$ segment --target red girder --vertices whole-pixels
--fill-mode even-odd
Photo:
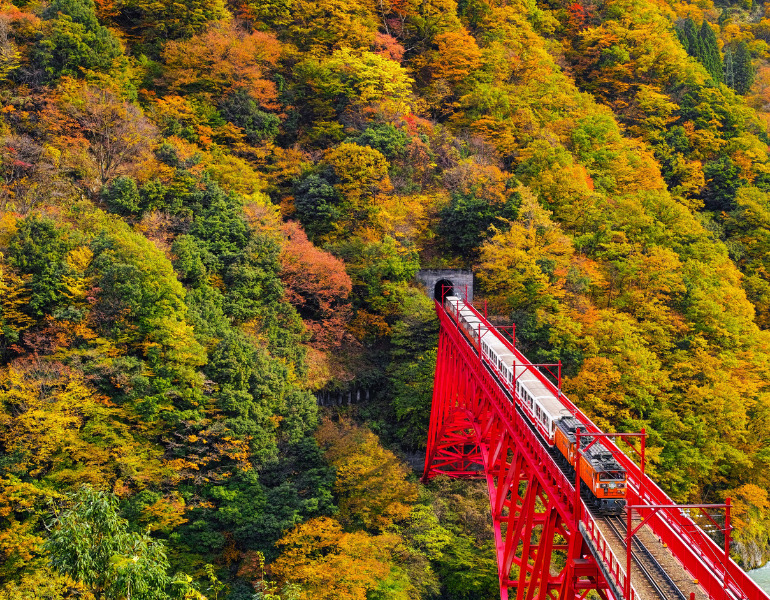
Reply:
[[[488,487],[498,562],[501,600],[508,600],[510,591],[517,600],[582,600],[592,588],[605,600],[608,590],[619,600],[623,599],[626,585],[625,567],[620,565],[590,514],[583,508],[580,522],[575,521],[573,483],[566,478],[489,370],[439,303],[435,306],[441,323],[424,479],[440,475],[459,478],[485,478]],[[716,600],[768,600],[768,596],[732,561],[725,565],[723,551],[685,515],[659,513],[648,515],[648,524],[710,597]],[[671,500],[625,455],[618,455],[628,474],[630,503],[637,505],[671,504]],[[597,433],[601,431],[565,397],[560,395],[563,402],[587,427],[586,431]],[[521,364],[528,361],[509,344]],[[557,393],[561,393],[545,377],[540,378]],[[632,587],[628,600],[635,600],[635,592]],[[484,317],[479,315],[483,322],[494,331]]]
[[[501,599],[508,600],[510,588],[515,588],[516,600],[540,600],[583,596],[588,589],[605,589],[607,585],[579,531],[571,520],[573,499],[568,481],[510,402],[443,310],[438,310],[442,322],[429,435],[425,477],[444,475],[452,477],[485,478],[489,493],[498,559]],[[558,569],[554,562],[554,550],[567,556]]]

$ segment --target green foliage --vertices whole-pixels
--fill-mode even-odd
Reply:
[[[390,161],[402,157],[409,138],[407,134],[402,130],[398,129],[391,124],[371,125],[354,140],[356,144],[369,146],[378,150]]]
[[[256,144],[265,140],[271,140],[276,137],[281,120],[275,115],[260,110],[256,101],[244,89],[238,89],[223,99],[219,106],[220,111],[223,118],[243,129],[247,139],[251,144]]]
[[[310,173],[295,183],[294,190],[295,205],[299,218],[309,235],[316,238],[332,232],[334,228],[334,223],[340,221],[343,213],[337,207],[340,200],[339,194],[332,184],[334,176],[330,171],[319,173]]]
[[[181,377],[189,385],[198,379],[193,369],[204,362],[203,350],[194,340],[193,332],[186,319],[185,291],[175,276],[170,262],[146,239],[130,231],[126,226],[121,224],[110,231],[105,231],[93,241],[94,257],[92,268],[98,273],[99,297],[94,309],[99,312],[104,328],[109,328],[148,360],[152,366],[173,379]]]
[[[691,17],[687,17],[681,25],[676,28],[677,34],[685,49],[689,55],[697,58],[703,54],[703,51],[701,47],[701,39],[699,35],[698,29],[694,21]]]
[[[699,33],[700,49],[700,53],[697,57],[705,67],[715,82],[720,83],[724,81],[723,74],[723,67],[715,33],[709,23],[704,19]]]
[[[733,57],[734,88],[738,94],[746,94],[750,91],[755,79],[755,71],[747,43],[741,40],[738,44]]]
[[[706,19],[704,19],[699,30],[692,18],[688,16],[681,25],[676,28],[677,35],[688,54],[698,60],[717,84],[725,81],[725,73],[716,35],[713,29]]]
[[[211,22],[224,18],[228,14],[223,1],[217,0],[213,2],[205,0],[189,0],[183,3],[155,3],[144,0],[127,0],[120,5],[120,16],[127,29],[139,38],[141,50],[156,55],[165,40],[185,39],[201,31]]]
[[[513,220],[517,217],[520,200],[519,194],[511,193],[507,202],[500,206],[495,206],[485,198],[481,198],[471,194],[454,193],[448,206],[442,211],[441,218],[440,232],[455,250],[466,256],[471,255],[477,251],[480,245],[487,236],[491,225],[503,230],[507,229],[507,222]]]
[[[30,316],[39,317],[48,312],[64,298],[64,276],[67,271],[65,256],[72,247],[65,229],[56,226],[53,221],[33,216],[20,221],[17,231],[10,241],[8,259],[10,265],[28,277],[25,286],[29,291],[29,304],[26,310]]]
[[[128,596],[144,600],[162,600],[170,597],[166,590],[170,586],[171,580],[167,572],[169,567],[164,545],[145,534],[130,532],[127,521],[119,516],[117,509],[117,499],[113,496],[84,487],[69,496],[71,506],[56,514],[51,524],[51,534],[46,543],[46,548],[50,555],[50,564],[55,570],[87,585],[97,598],[118,599]]]
[[[704,174],[707,184],[703,194],[706,207],[712,210],[731,210],[734,206],[734,198],[739,187],[744,183],[741,179],[739,170],[729,157],[723,157],[708,164],[704,167]]]
[[[397,428],[392,437],[406,450],[425,447],[431,406],[438,334],[434,308],[430,301],[419,293],[410,293],[404,297],[404,315],[393,325],[391,339],[391,364],[388,370],[389,382],[389,395],[393,395],[390,403],[395,413]]]
[[[93,0],[55,0],[47,8],[43,15],[47,22],[47,30],[36,46],[35,57],[50,81],[63,76],[79,76],[88,71],[107,72],[122,53],[120,44],[107,28],[98,23]]]
[[[387,314],[401,311],[405,292],[404,283],[412,280],[419,267],[418,257],[415,249],[401,245],[387,235],[381,242],[365,242],[358,238],[333,246],[332,252],[346,261],[348,273],[353,281],[353,295],[362,305],[374,311]]]
[[[129,177],[119,176],[102,189],[101,196],[103,201],[111,211],[123,215],[131,215],[139,213],[141,208],[139,190],[135,180]]]

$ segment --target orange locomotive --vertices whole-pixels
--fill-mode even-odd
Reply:
[[[593,497],[591,502],[599,514],[618,514],[624,509],[627,483],[626,471],[617,461],[609,450],[599,441],[581,452],[578,468],[581,480],[590,491]],[[583,424],[574,417],[563,417],[556,422],[554,445],[571,467],[575,468],[576,458],[576,430],[584,428]],[[591,442],[591,435],[587,433],[580,440],[581,449],[585,449]]]

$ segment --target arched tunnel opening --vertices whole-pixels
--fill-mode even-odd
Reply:
[[[443,304],[444,298],[448,296],[454,295],[453,284],[450,280],[446,279],[441,279],[435,284],[434,293],[434,298],[439,301]]]

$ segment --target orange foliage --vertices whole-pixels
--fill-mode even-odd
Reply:
[[[566,393],[580,399],[581,406],[594,420],[599,427],[607,432],[614,429],[613,425],[629,418],[630,414],[625,405],[625,399],[619,387],[621,380],[621,374],[611,360],[601,357],[595,357],[586,359],[577,375],[564,381],[564,389]]]
[[[240,29],[233,20],[223,24],[218,24],[186,41],[172,41],[166,45],[163,56],[167,65],[165,79],[172,92],[198,90],[220,96],[238,88],[246,89],[265,109],[278,108],[275,84],[267,76],[267,71],[276,64],[281,52],[280,44],[273,35],[258,31],[247,33]]]
[[[344,524],[360,524],[369,529],[384,530],[394,523],[404,520],[411,510],[410,503],[417,499],[417,487],[407,480],[409,469],[396,458],[394,454],[381,446],[378,439],[371,431],[346,421],[336,424],[326,419],[315,435],[329,462],[337,471],[335,490],[339,497],[339,519]]]
[[[357,339],[361,341],[372,338],[384,337],[390,334],[390,327],[382,316],[370,313],[363,309],[358,309],[354,318],[349,325],[349,329],[352,335]]]
[[[282,580],[301,583],[303,590],[300,597],[304,600],[365,600],[368,592],[377,588],[380,582],[386,578],[390,571],[389,558],[391,549],[400,539],[393,535],[372,536],[364,532],[345,533],[338,522],[330,518],[320,517],[299,525],[285,535],[277,544],[284,552],[272,565],[273,572]]]
[[[434,79],[445,79],[453,83],[457,83],[465,78],[472,72],[479,68],[481,64],[481,53],[475,39],[464,29],[442,33],[436,36],[434,41],[438,47],[438,52],[431,66],[432,74]]]
[[[286,240],[281,257],[281,278],[285,286],[287,298],[298,310],[313,335],[311,343],[316,349],[327,349],[340,346],[344,336],[346,324],[351,314],[348,298],[352,289],[352,282],[345,270],[344,263],[327,252],[319,249],[310,242],[301,227],[295,221],[284,224],[283,231]]]
[[[375,36],[374,47],[375,53],[396,62],[401,63],[406,49],[392,36],[388,34],[378,33]]]

